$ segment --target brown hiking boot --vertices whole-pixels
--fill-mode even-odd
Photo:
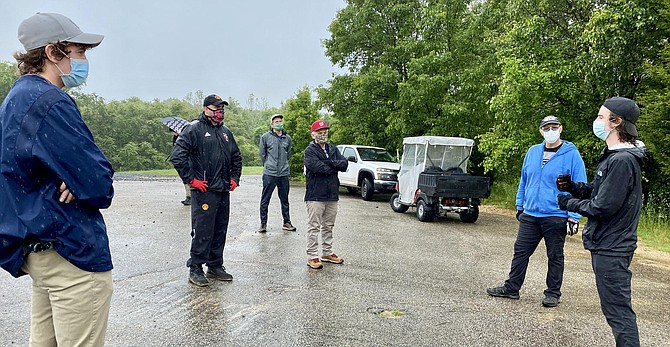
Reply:
[[[310,268],[315,269],[321,269],[323,266],[319,258],[310,258],[312,259],[308,259],[307,264]]]
[[[327,256],[323,256],[321,257],[321,261],[322,261],[335,264],[342,264],[344,261],[344,259],[339,257],[334,253],[331,254]]]

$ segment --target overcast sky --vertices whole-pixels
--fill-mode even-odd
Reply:
[[[183,98],[190,92],[201,90],[206,94],[215,93],[225,98],[235,98],[245,105],[249,94],[266,99],[270,106],[278,106],[303,86],[314,87],[325,84],[339,69],[332,66],[320,41],[329,37],[328,26],[345,4],[343,0],[259,0],[217,1],[213,0],[165,1],[118,0],[110,1],[70,0],[31,0],[3,1],[0,11],[0,60],[15,62],[12,53],[23,48],[17,38],[17,28],[21,21],[38,12],[57,12],[71,18],[83,31],[106,35],[101,45],[87,53],[90,64],[89,80],[82,92],[95,93],[107,100],[121,100],[134,96],[149,101],[154,99]]]

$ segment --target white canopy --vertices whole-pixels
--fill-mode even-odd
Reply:
[[[461,146],[474,147],[474,140],[465,138],[455,137],[429,136],[418,136],[416,137],[407,137],[403,139],[403,144],[419,144],[442,145]]]

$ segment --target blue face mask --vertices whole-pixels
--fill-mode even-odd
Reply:
[[[68,57],[70,60],[71,72],[65,75],[62,70],[56,65],[57,69],[61,72],[61,78],[66,88],[72,88],[77,87],[85,83],[87,79],[89,70],[89,65],[87,59],[77,59]]]
[[[604,122],[594,121],[593,124],[593,132],[595,136],[604,141],[606,140],[610,132],[605,130],[605,124]]]

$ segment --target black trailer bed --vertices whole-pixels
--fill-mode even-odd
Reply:
[[[437,172],[424,172],[419,175],[418,188],[427,195],[435,197],[462,198],[489,198],[491,190],[489,177],[481,176],[474,176],[469,174],[459,173]]]

